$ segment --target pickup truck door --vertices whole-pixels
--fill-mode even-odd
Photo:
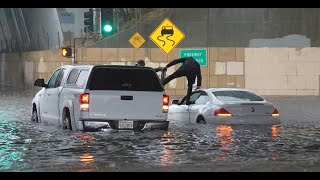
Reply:
[[[58,70],[53,74],[48,83],[48,87],[46,89],[44,94],[45,106],[45,118],[50,124],[59,125],[59,114],[60,116],[59,107],[59,97],[63,86],[62,86],[65,78],[66,70],[67,69],[63,68]]]

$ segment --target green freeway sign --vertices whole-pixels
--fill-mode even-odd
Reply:
[[[180,58],[185,57],[192,57],[196,60],[197,60],[201,67],[202,66],[207,66],[207,54],[206,49],[183,49],[185,50],[180,50]]]

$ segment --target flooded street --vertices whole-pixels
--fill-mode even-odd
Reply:
[[[180,124],[176,122],[170,122],[168,131],[157,130],[141,132],[106,130],[99,132],[70,132],[58,127],[42,123],[37,124],[30,121],[31,113],[31,101],[36,91],[21,91],[6,87],[0,87],[0,171],[74,171],[78,172],[95,171],[237,171],[320,171],[320,97],[265,97],[279,109],[282,122],[280,126],[274,125],[245,125],[231,126],[221,125],[217,126],[198,124]]]

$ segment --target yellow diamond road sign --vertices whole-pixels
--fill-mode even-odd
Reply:
[[[145,40],[137,31],[129,40],[129,42],[134,46],[132,47],[137,48],[141,47],[141,46],[145,41]]]
[[[177,27],[167,18],[150,34],[149,38],[161,49],[167,54],[169,54],[171,50],[177,46],[182,40],[185,36],[183,32]]]

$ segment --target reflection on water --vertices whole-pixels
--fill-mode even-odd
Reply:
[[[231,153],[230,152],[231,148],[230,147],[235,141],[232,137],[233,131],[232,126],[226,125],[220,125],[216,126],[216,134],[218,138],[218,143],[219,149],[220,149],[222,153],[217,157],[217,160],[224,161],[230,161],[230,157],[229,159],[226,155]]]
[[[219,125],[215,127],[217,128],[216,129],[217,133],[216,133],[218,137],[218,143],[220,146],[221,151],[223,151],[225,153],[229,153],[228,145],[229,146],[233,144],[235,140],[232,137],[233,130],[231,126],[227,125]]]
[[[320,171],[320,130],[313,127],[296,127],[289,122],[281,125],[241,125],[237,126],[223,125],[215,126],[171,121],[168,131],[125,132],[110,130],[105,130],[101,132],[73,132],[65,131],[60,128],[42,123],[37,124],[30,121],[30,105],[33,93],[16,93],[12,91],[6,93],[0,92],[0,171],[78,171],[82,172],[89,171],[152,171],[156,170],[171,171],[316,171]]]
[[[94,162],[94,156],[92,154],[88,153],[86,154],[84,154],[80,156],[80,161],[84,163],[85,164],[89,164],[93,162]]]
[[[280,125],[275,125],[277,124],[273,125],[272,124],[271,131],[271,135],[273,140],[278,140],[278,138],[280,135]]]
[[[24,128],[20,124],[16,122],[12,122],[11,118],[10,118],[5,115],[1,115],[0,118],[0,171],[11,169],[12,167],[16,166],[16,169],[25,168],[27,164],[24,162],[24,158],[25,154],[24,151],[28,150],[27,149],[24,144],[30,142],[29,139],[24,139],[19,136],[19,132],[21,128]],[[12,111],[17,111],[16,109],[12,109]]]
[[[169,145],[171,141],[169,137],[173,136],[172,135],[170,132],[166,131],[167,132],[164,132],[162,137],[163,147],[163,154],[159,157],[160,161],[160,166],[169,166],[173,164],[173,159],[170,149],[172,149],[172,145]]]
[[[239,149],[238,147],[241,147],[249,143],[253,146],[259,141],[271,142],[267,139],[271,138],[275,142],[279,140],[280,134],[280,125],[249,125],[245,126],[241,125],[215,125],[215,131],[217,138],[217,144],[221,152],[216,159],[220,161],[232,161],[231,155],[238,153]],[[277,155],[273,153],[269,154],[269,158],[273,160],[277,160]],[[250,135],[251,139],[244,138]],[[257,145],[257,151],[259,148],[263,148],[263,146],[259,147]]]
[[[80,160],[81,164],[80,165],[79,172],[83,172],[92,171],[94,170],[91,166],[94,161],[95,161],[95,156],[90,152],[93,151],[93,146],[92,148],[91,142],[95,140],[95,138],[93,134],[87,133],[78,133],[80,134],[76,134],[76,137],[82,141],[82,144],[80,154]]]
[[[96,138],[92,135],[94,134],[84,133],[83,133],[76,134],[76,137],[80,139],[85,143],[87,144],[88,142],[93,140]]]
[[[23,153],[24,147],[17,147],[14,143],[14,141],[12,141],[4,139],[4,140],[1,141],[6,141],[6,143],[1,143],[0,152],[0,170],[4,170],[11,169],[15,164],[19,165],[19,168],[21,168],[25,165],[23,161],[23,157],[26,155]],[[1,135],[0,137],[1,139]]]

